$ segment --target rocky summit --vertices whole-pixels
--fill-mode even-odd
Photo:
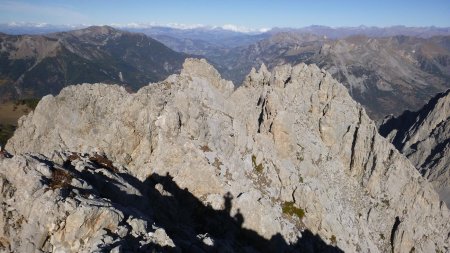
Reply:
[[[5,153],[0,160],[1,189],[0,246],[5,252],[91,252],[95,251],[130,252],[300,252],[449,252],[450,215],[447,207],[439,198],[432,186],[394,146],[378,134],[377,127],[362,107],[351,98],[345,87],[314,65],[278,66],[271,73],[263,65],[258,71],[253,69],[240,88],[235,89],[232,83],[222,79],[216,70],[204,60],[187,59],[179,75],[172,75],[164,81],[141,88],[137,93],[130,94],[123,87],[100,84],[87,84],[65,87],[58,96],[45,96],[33,112],[19,120],[19,128],[7,144]]]
[[[352,98],[361,103],[370,117],[375,120],[380,121],[388,114],[400,115],[405,110],[418,110],[429,100],[438,93],[450,89],[450,36],[438,36],[425,39],[416,37],[398,36],[380,38],[361,36],[353,36],[336,40],[316,35],[291,32],[282,32],[248,46],[237,48],[219,56],[207,55],[213,62],[219,63],[219,67],[224,75],[239,84],[252,67],[259,66],[263,61],[270,70],[275,66],[288,63],[293,64],[303,63],[316,64],[329,72],[337,80],[347,87]]]
[[[415,112],[407,111],[398,117],[388,117],[380,127],[380,133],[388,138],[402,153],[406,155],[421,173],[433,183],[442,200],[446,202],[447,206],[450,206],[450,90],[439,94],[432,99],[421,109]]]

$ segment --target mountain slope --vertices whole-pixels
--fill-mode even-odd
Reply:
[[[129,29],[127,30],[141,32],[161,42],[170,48],[178,52],[182,52],[186,54],[213,57],[221,57],[229,52],[233,51],[237,47],[247,46],[270,36],[268,33],[261,33],[251,34],[227,30],[220,28],[205,28],[183,29],[178,29],[163,27],[152,27],[148,28],[143,28]]]
[[[311,34],[300,34],[284,32],[275,34],[268,38],[247,46],[235,48],[224,55],[205,55],[208,59],[217,64],[220,71],[223,76],[228,79],[239,85],[241,84],[252,67],[259,68],[263,62],[270,69],[276,66],[284,64],[295,59],[297,63],[305,61],[318,52],[323,44],[324,38]]]
[[[121,31],[106,27],[90,27],[85,29],[39,36],[19,35],[15,36],[2,34],[0,38],[0,95],[0,100],[4,100],[31,97],[41,97],[47,94],[57,94],[64,86],[87,82],[99,82],[123,84],[134,90],[149,83],[161,80],[180,69],[185,56],[171,50],[160,43],[142,34],[135,34]]]
[[[365,37],[354,37],[327,44],[321,50],[311,61],[328,70],[340,81],[347,85],[352,96],[367,107],[369,112],[378,119],[388,114],[399,114],[406,109],[416,110],[437,93],[450,87],[450,51],[440,44],[439,38],[421,39],[410,37],[399,36],[388,38],[373,39]]]
[[[428,39],[400,36],[381,38],[371,38],[363,36],[357,36],[336,40],[331,40],[315,35],[284,32],[273,35],[270,39],[263,40],[248,47],[241,48],[222,57],[210,57],[214,62],[218,63],[225,77],[234,77],[233,81],[239,83],[252,67],[258,67],[264,62],[270,69],[277,65],[287,63],[296,64],[302,62],[314,64],[329,71],[335,78],[346,86],[355,100],[363,104],[371,117],[378,120],[389,114],[397,115],[407,109],[416,110],[438,92],[448,89],[450,85],[450,60],[449,37],[433,37]]]
[[[124,165],[123,175],[138,185],[147,185],[155,176],[168,177],[184,192],[182,196],[193,196],[203,204],[217,211],[222,210],[246,231],[254,231],[257,236],[290,248],[300,244],[309,252],[323,252],[320,248],[309,247],[304,241],[312,233],[321,239],[314,243],[337,245],[340,249],[350,252],[425,252],[448,251],[450,223],[449,212],[429,183],[421,177],[409,160],[398,152],[395,147],[377,133],[377,129],[362,107],[351,99],[345,87],[334,80],[330,74],[312,65],[280,66],[270,72],[263,68],[248,75],[243,85],[236,90],[230,82],[223,80],[215,69],[204,60],[186,60],[181,75],[174,75],[162,82],[142,88],[136,94],[129,94],[122,87],[99,84],[66,87],[57,97],[47,96],[42,99],[34,112],[21,120],[19,127],[6,148],[21,158],[21,153],[40,153],[64,165],[66,159],[53,152],[66,150],[79,153],[103,153],[115,164],[103,159],[97,159],[114,174],[113,166]],[[189,247],[210,245],[231,251],[244,250],[239,234],[216,233],[213,228],[223,227],[214,222],[206,226],[185,226],[177,221],[175,216],[155,221],[155,227],[170,223],[176,227],[164,226],[169,241],[180,250]],[[96,244],[91,241],[81,245],[84,233],[64,243],[74,251]],[[168,190],[168,183],[150,185],[168,199],[178,199],[172,190]],[[47,242],[53,243],[62,228],[53,225]],[[9,181],[18,178],[5,166],[0,166],[2,174]],[[247,240],[249,251],[270,251],[268,247],[257,248]],[[117,179],[104,185],[104,192],[121,180]],[[205,215],[180,211],[191,219]],[[111,226],[106,234],[111,236],[116,233],[115,226]],[[12,241],[21,240],[14,236],[2,235]],[[92,206],[86,200],[80,200],[83,205]],[[147,239],[153,240],[155,234],[149,233]],[[10,201],[6,193],[4,201]],[[166,208],[168,214],[174,210]],[[232,245],[225,248],[220,245]]]
[[[421,110],[414,112],[407,111],[396,118],[389,118],[379,128],[380,134],[389,139],[396,147],[399,150],[408,157],[420,172],[433,183],[442,200],[446,202],[447,206],[450,206],[450,90],[438,95],[429,101]]]

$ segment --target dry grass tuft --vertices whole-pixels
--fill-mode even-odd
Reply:
[[[60,189],[68,188],[70,187],[70,183],[73,177],[70,173],[64,170],[55,168],[52,172],[51,181],[49,187],[54,190],[57,189],[62,188]]]

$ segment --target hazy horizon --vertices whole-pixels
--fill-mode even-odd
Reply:
[[[335,27],[357,27],[361,26],[374,27],[391,27],[400,25],[410,27],[450,27],[450,2],[441,0],[427,1],[384,1],[368,2],[351,0],[346,2],[329,0],[313,3],[309,2],[284,0],[275,2],[266,0],[258,1],[239,1],[233,0],[224,2],[199,0],[189,1],[144,1],[140,0],[123,2],[115,0],[110,1],[98,0],[88,1],[36,0],[0,1],[0,24],[25,24],[29,23],[57,25],[105,25],[135,27],[144,25],[163,26],[178,28],[213,27],[221,27],[229,30],[242,31],[262,31],[278,27],[300,28],[313,25]]]

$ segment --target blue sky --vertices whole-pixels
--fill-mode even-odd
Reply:
[[[249,28],[294,27],[302,27],[310,25],[345,26],[357,26],[361,25],[374,26],[390,26],[395,25],[418,26],[433,26],[450,27],[450,0],[421,0],[399,1],[375,0],[371,1],[361,0],[340,1],[326,0],[305,1],[301,0],[220,0],[146,0],[64,0],[36,0],[8,1],[0,0],[0,23],[17,22],[30,22],[56,24],[110,24],[149,23],[166,24],[170,23],[214,25],[221,26],[227,24],[232,24]]]

